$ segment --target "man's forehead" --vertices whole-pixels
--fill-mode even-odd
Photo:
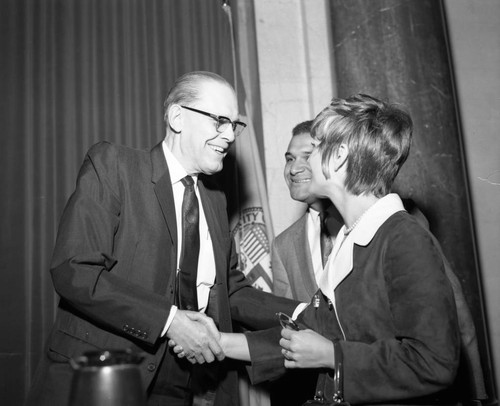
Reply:
[[[197,104],[211,109],[213,112],[221,114],[223,113],[227,114],[231,113],[231,115],[237,114],[238,108],[236,96],[232,87],[224,83],[213,81],[207,81],[200,85],[200,90],[198,95]]]
[[[305,132],[306,133],[302,133],[294,135],[291,139],[288,147],[288,151],[311,151],[313,148],[313,139],[309,133]]]
[[[229,85],[225,83],[212,80],[205,80],[199,84],[199,90],[198,94],[200,99],[205,98],[211,98],[216,97],[219,95],[224,95],[231,94],[235,97],[234,89]]]

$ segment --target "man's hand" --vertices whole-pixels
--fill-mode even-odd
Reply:
[[[219,343],[220,339],[220,334],[212,319],[202,313],[182,310],[177,310],[174,318],[166,334],[170,341],[175,344],[177,351],[175,351],[179,357],[185,356],[189,362],[202,364],[205,362],[211,363],[216,359],[220,361],[224,359],[225,356]]]

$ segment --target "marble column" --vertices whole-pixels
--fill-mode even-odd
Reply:
[[[449,54],[445,15],[441,1],[431,0],[410,1],[388,0],[330,0],[332,40],[338,95],[344,97],[361,92],[404,105],[411,114],[414,121],[414,140],[409,159],[398,176],[395,188],[402,196],[413,200],[428,219],[432,231],[439,240],[446,255],[461,282],[476,324],[483,368],[490,397],[496,398],[486,319],[467,174],[467,168],[462,142],[459,112],[454,87],[453,69]]]

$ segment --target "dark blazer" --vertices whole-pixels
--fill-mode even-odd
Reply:
[[[60,300],[55,323],[30,394],[30,403],[38,405],[66,405],[72,371],[66,361],[89,350],[130,348],[142,352],[145,358],[140,367],[145,388],[151,383],[167,350],[166,340],[159,338],[174,300],[174,286],[178,244],[174,204],[170,178],[161,143],[150,151],[142,151],[101,142],[90,149],[79,172],[76,189],[68,202],[61,219],[51,267],[52,279]],[[213,245],[216,265],[216,278],[210,307],[221,331],[232,331],[231,316],[249,328],[265,328],[276,325],[276,310],[292,312],[296,302],[266,294],[251,287],[243,274],[236,269],[237,263],[230,236],[224,194],[210,183],[206,177],[200,175],[198,186]],[[236,372],[221,368],[224,372],[217,392],[216,405],[232,405],[238,403],[237,380]],[[180,374],[189,374],[182,361],[170,355],[165,358],[165,362],[180,364],[173,367]]]
[[[307,238],[307,212],[294,223],[275,238],[272,247],[272,261],[274,293],[281,296],[293,298],[308,303],[318,288],[315,279],[313,271],[310,250]],[[430,236],[441,253],[444,262],[445,272],[452,286],[456,305],[461,338],[461,360],[457,378],[454,385],[454,389],[465,402],[487,398],[480,358],[476,331],[473,319],[465,298],[461,284],[444,255],[435,237],[429,232]],[[404,199],[405,209],[428,231],[429,225],[424,215],[416,206],[414,202],[408,199]],[[305,373],[296,381],[306,379]],[[299,401],[288,404],[300,404],[300,399]],[[314,393],[309,391],[310,396]],[[286,386],[293,387],[287,383]]]
[[[452,288],[445,271],[441,252],[427,232],[414,219],[404,212],[398,212],[390,217],[380,228],[367,246],[354,245],[353,268],[335,288],[336,311],[329,306],[323,295],[319,308],[309,306],[299,317],[299,322],[303,328],[308,327],[336,342],[343,355],[344,388],[345,400],[353,404],[432,404],[447,403],[449,399],[435,398],[434,394],[444,390],[452,385],[459,364],[460,340],[455,302]],[[255,382],[275,378],[284,373],[283,360],[278,344],[279,329],[247,334],[252,359],[251,379]],[[333,395],[333,380],[328,380],[324,390],[327,395]]]

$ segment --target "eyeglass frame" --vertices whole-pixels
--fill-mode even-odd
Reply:
[[[282,328],[288,328],[297,331],[300,329],[299,327],[294,320],[290,316],[286,314],[281,312],[277,312],[276,315],[278,317],[280,324]]]
[[[227,128],[220,130],[221,125],[231,125],[231,126],[236,137],[240,135],[246,127],[247,125],[242,122],[237,120],[233,121],[227,117],[223,116],[219,116],[208,112],[187,106],[181,104],[180,107],[209,117],[215,120],[217,124],[216,125],[216,132],[220,133],[224,132]],[[241,130],[236,132],[237,125],[241,126]],[[221,123],[221,119],[228,121]]]

